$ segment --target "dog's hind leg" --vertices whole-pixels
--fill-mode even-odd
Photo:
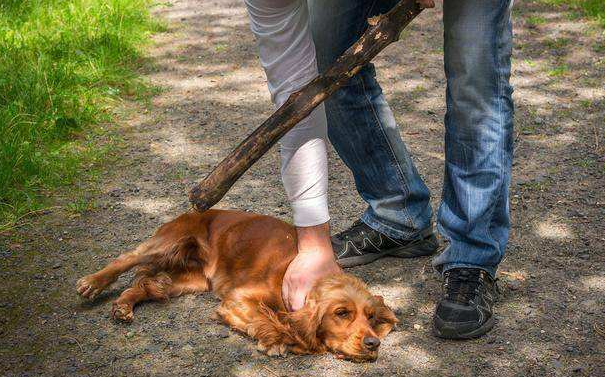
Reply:
[[[153,238],[138,246],[135,250],[123,254],[109,263],[106,267],[95,273],[86,276],[79,279],[76,285],[76,289],[80,295],[86,298],[92,299],[96,296],[116,280],[121,274],[142,263],[149,259],[149,255],[156,247],[156,240]]]
[[[137,303],[148,300],[155,300],[164,301],[171,297],[176,297],[183,294],[203,292],[208,290],[210,285],[202,271],[197,271],[174,273],[169,274],[165,272],[160,272],[156,274],[150,269],[143,267],[137,273],[136,279],[132,287],[127,289],[113,302],[112,309],[112,317],[117,320],[128,322],[132,321],[134,307]]]
[[[198,268],[203,262],[199,253],[202,247],[194,236],[189,235],[185,235],[179,238],[173,237],[164,237],[157,235],[143,243],[133,251],[121,255],[108,264],[105,268],[95,273],[81,278],[77,283],[77,290],[80,295],[87,298],[92,299],[113,282],[123,273],[140,264],[149,264],[155,266],[156,270],[176,271],[188,268]]]
[[[211,284],[204,274],[203,270],[189,270],[176,274],[172,274],[172,278],[173,282],[168,293],[170,297],[177,297],[183,294],[194,294],[209,291]]]
[[[133,317],[133,310],[135,305],[140,302],[148,300],[153,300],[164,301],[168,299],[173,288],[172,278],[166,272],[162,272],[155,274],[151,271],[146,269],[142,269],[138,273],[132,286],[124,291],[112,304],[112,317],[117,320],[128,322],[132,321]]]

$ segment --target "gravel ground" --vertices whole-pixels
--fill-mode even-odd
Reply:
[[[157,36],[152,54],[156,64],[147,77],[165,89],[148,107],[126,104],[127,119],[116,131],[123,140],[115,161],[105,167],[99,182],[81,182],[95,208],[85,211],[53,210],[0,237],[0,374],[6,376],[109,376],[114,375],[149,376],[195,375],[226,376],[416,375],[421,376],[605,376],[605,129],[605,37],[603,30],[565,9],[554,9],[537,2],[517,1],[514,18],[516,37],[513,80],[516,90],[516,159],[511,193],[513,225],[508,253],[499,272],[502,295],[493,332],[482,338],[467,342],[441,341],[430,334],[430,318],[440,289],[427,258],[410,260],[387,259],[349,271],[363,279],[395,309],[402,323],[386,338],[377,363],[357,364],[335,360],[331,355],[269,358],[257,352],[252,342],[210,319],[218,301],[209,294],[182,297],[168,302],[139,305],[132,325],[116,324],[109,317],[110,303],[129,282],[127,275],[93,302],[84,302],[74,293],[76,279],[102,267],[107,261],[144,240],[157,226],[188,208],[186,193],[196,179],[200,178],[273,110],[241,0],[170,0],[156,12],[169,22],[169,31]],[[406,31],[401,42],[389,47],[377,60],[380,79],[401,126],[401,132],[438,204],[443,170],[443,139],[444,89],[440,11],[427,11]],[[290,213],[279,179],[277,150],[273,149],[237,183],[219,207],[244,209],[289,219]],[[331,151],[331,220],[335,232],[346,227],[363,211],[363,205],[354,191],[350,174]],[[58,206],[69,199],[69,191],[56,194]]]

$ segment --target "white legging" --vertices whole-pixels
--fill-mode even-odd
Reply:
[[[318,74],[314,44],[309,26],[309,18],[306,0],[245,0],[251,23],[251,29],[257,40],[261,64],[265,71],[272,100],[276,107],[281,106],[291,94],[315,78]],[[328,176],[326,143],[327,125],[324,107],[320,105],[306,118],[301,121],[280,140],[281,168],[282,181],[293,211],[294,225],[303,227],[321,224],[329,220],[327,197]]]

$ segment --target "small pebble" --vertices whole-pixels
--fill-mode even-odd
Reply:
[[[508,281],[507,284],[508,288],[512,290],[518,290],[521,286],[521,282],[518,280],[510,280],[512,281]]]

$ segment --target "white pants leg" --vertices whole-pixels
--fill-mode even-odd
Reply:
[[[311,34],[306,0],[245,0],[251,22],[251,29],[257,40],[261,64],[265,71],[273,103],[278,107],[286,101],[290,94],[298,90],[318,75],[314,45]],[[327,188],[328,184],[326,139],[327,135],[327,123],[323,104],[318,107],[306,118],[301,121],[280,140],[281,168],[281,175],[285,190],[293,210],[294,225],[302,227],[322,224],[329,220],[327,200]]]

